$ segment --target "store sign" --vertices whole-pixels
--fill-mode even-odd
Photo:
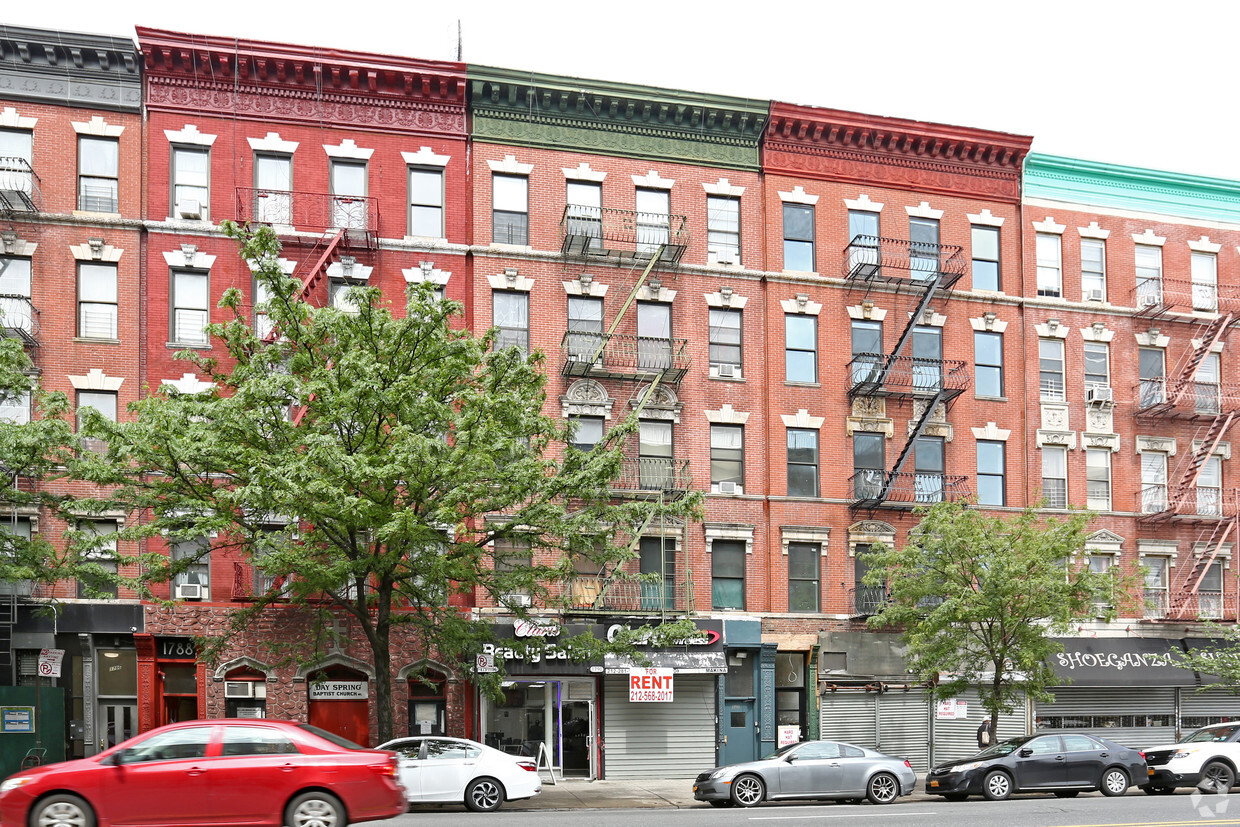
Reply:
[[[522,619],[514,622],[514,634],[516,638],[529,637],[557,637],[562,630],[558,624]]]
[[[698,631],[684,638],[677,639],[666,642],[670,645],[681,646],[715,646],[721,642],[722,637],[720,632],[712,629],[699,629]],[[633,642],[636,646],[650,645],[656,626],[640,626],[635,628],[622,624],[611,624],[606,631],[606,638],[607,642],[613,642],[622,630],[630,629],[636,631],[637,635]]]
[[[633,667],[629,671],[630,702],[674,702],[673,672],[671,669],[652,667]]]
[[[57,678],[61,677],[61,668],[65,653],[64,649],[42,648],[39,653],[37,664],[37,672],[40,677]]]
[[[778,727],[777,742],[777,747],[782,747],[791,745],[797,743],[800,739],[800,727],[795,725],[783,725]]]
[[[936,707],[936,718],[939,720],[963,720],[967,719],[968,701],[960,699],[945,699],[937,702]]]
[[[349,681],[330,680],[310,683],[309,696],[310,701],[333,700],[366,700],[369,696],[367,681]]]

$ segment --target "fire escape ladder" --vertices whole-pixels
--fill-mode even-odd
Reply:
[[[1213,455],[1236,414],[1234,410],[1225,415],[1216,417],[1212,420],[1201,438],[1193,441],[1198,444],[1198,449],[1190,455],[1184,464],[1180,478],[1169,499],[1168,510],[1173,513],[1177,512],[1193,490],[1208,458]]]
[[[1234,314],[1229,313],[1217,317],[1211,321],[1201,330],[1197,345],[1191,352],[1187,352],[1181,363],[1177,368],[1175,383],[1168,388],[1167,401],[1172,407],[1177,405],[1195,380],[1197,369],[1210,351],[1223,337],[1234,320]]]
[[[6,675],[13,665],[13,649],[12,645],[13,629],[16,623],[17,615],[17,598],[15,588],[9,588],[6,593],[0,594],[0,675]],[[16,676],[12,675],[14,682],[16,684]]]
[[[886,501],[913,449],[917,440],[924,432],[939,404],[943,402],[946,396],[941,386],[932,398],[926,399],[926,405],[915,426],[911,431],[899,454],[893,467],[887,472],[882,489],[877,499],[881,502]]]
[[[887,356],[881,375],[875,381],[875,386],[880,388],[884,386],[888,376],[905,346],[911,338],[915,329],[920,323],[924,312],[929,306],[936,293],[942,277],[942,272],[937,272],[933,278],[926,281],[926,287],[914,310],[891,351]]]
[[[1240,515],[1232,508],[1232,516],[1215,524],[1208,532],[1202,532],[1201,536],[1205,540],[1199,540],[1193,553],[1192,565],[1181,567],[1185,574],[1177,578],[1172,591],[1169,608],[1167,615],[1173,618],[1184,617],[1188,609],[1197,604],[1200,588],[1211,567],[1233,533],[1240,533],[1236,531]]]
[[[325,245],[322,241],[313,249],[308,260],[316,261],[303,280],[299,296],[303,300],[307,299],[313,290],[326,275],[328,266],[334,261],[346,239],[346,230],[340,229],[331,237],[324,236]],[[314,253],[320,249],[323,250],[317,259],[313,259]]]

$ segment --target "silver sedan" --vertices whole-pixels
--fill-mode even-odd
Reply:
[[[700,774],[694,782],[694,797],[716,807],[738,806],[753,807],[766,800],[825,799],[868,800],[874,804],[888,804],[914,791],[916,779],[909,761],[841,742],[820,740],[799,743],[784,747],[760,760],[724,766]]]

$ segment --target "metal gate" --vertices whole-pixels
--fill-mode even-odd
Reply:
[[[1240,697],[1225,689],[1212,689],[1199,692],[1190,687],[1184,687],[1180,690],[1180,722],[1181,736],[1186,736],[1192,731],[1206,725],[1227,721],[1240,720]]]
[[[967,717],[952,720],[939,718],[933,713],[932,726],[933,730],[932,764],[970,756],[978,752],[977,731],[988,714],[982,706],[978,691],[969,690],[957,696],[957,700],[967,702]],[[1026,704],[1021,703],[1010,713],[1000,714],[995,740],[1001,740],[1026,734],[1028,721]]]
[[[604,681],[604,775],[609,780],[652,778],[691,779],[700,773],[715,766],[715,690],[717,679],[714,675],[676,675],[674,681],[674,703],[638,703],[629,701],[627,677],[608,676]]]
[[[923,771],[928,767],[929,745],[929,702],[923,690],[916,689],[906,692],[898,690],[881,693],[869,693],[852,689],[821,695],[821,738],[837,740],[880,751],[891,756],[909,759],[915,770]]]
[[[1061,687],[1054,689],[1055,699],[1053,703],[1039,702],[1035,711],[1045,727],[1052,729],[1080,729],[1136,749],[1141,749],[1154,745],[1174,742],[1176,718],[1176,689],[1171,687]]]

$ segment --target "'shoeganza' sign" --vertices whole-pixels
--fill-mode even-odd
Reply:
[[[644,667],[634,667],[629,669],[630,702],[673,702],[673,670],[668,668]]]

